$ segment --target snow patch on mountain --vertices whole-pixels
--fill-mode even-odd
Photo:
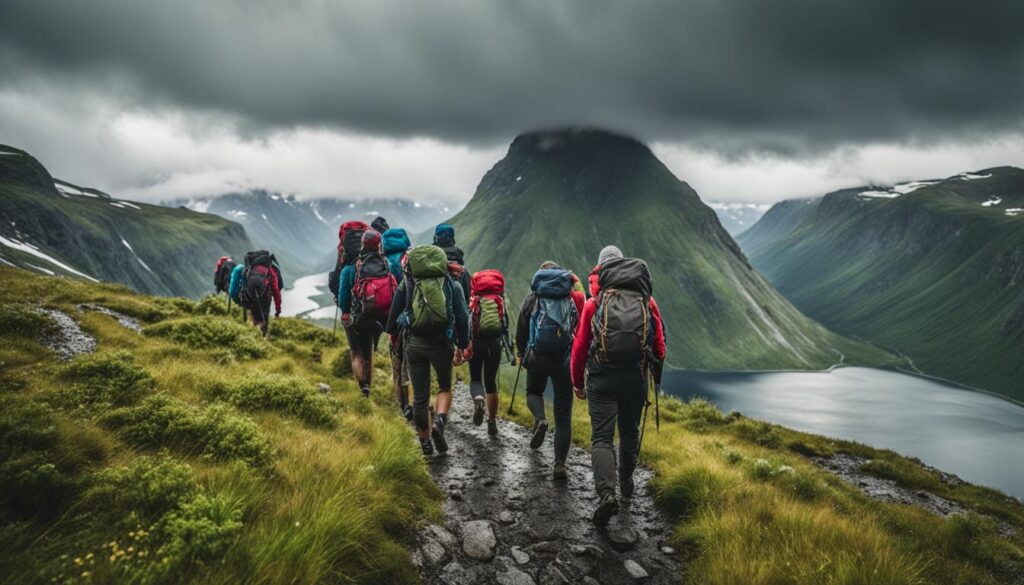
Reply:
[[[964,181],[990,178],[993,175],[989,174],[977,174],[966,172],[958,174],[957,178]]]
[[[134,250],[130,244],[121,236],[121,241],[124,245],[132,254],[141,265],[149,272],[153,273],[152,269],[142,260]]]
[[[993,197],[986,201],[981,203],[981,206],[985,207],[998,206],[1002,201],[1002,198],[993,196]]]
[[[33,245],[28,243],[0,236],[0,245],[26,253],[44,260],[66,271],[95,282],[100,282],[97,279],[73,268],[62,262],[46,254]]]
[[[39,272],[46,274],[50,276],[54,276],[55,272],[49,269],[41,267],[37,265],[30,263],[26,262],[25,265]]]
[[[1015,216],[1020,215],[1023,211],[1024,213],[1024,208],[1013,208],[1005,210],[1005,215],[1010,216]]]

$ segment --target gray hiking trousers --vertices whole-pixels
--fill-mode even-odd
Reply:
[[[640,366],[621,369],[604,368],[599,371],[589,370],[587,380],[587,399],[592,428],[592,463],[595,487],[599,497],[609,494],[615,494],[617,479],[631,477],[637,464],[641,418],[646,398],[646,381]],[[618,470],[613,444],[616,426],[620,435]]]

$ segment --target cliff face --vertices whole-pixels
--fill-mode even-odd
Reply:
[[[8,264],[41,273],[52,273],[126,284],[137,291],[155,294],[197,297],[212,291],[212,272],[217,259],[224,254],[240,256],[253,246],[241,225],[211,215],[115,199],[101,192],[53,179],[43,165],[29,154],[9,147],[0,147],[0,217],[0,257]]]

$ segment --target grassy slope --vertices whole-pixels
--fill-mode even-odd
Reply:
[[[1011,200],[1016,192],[1024,198],[1024,171],[996,169],[994,178],[971,181],[950,180],[898,198],[863,201],[845,191],[827,196],[814,214],[784,238],[752,255],[751,259],[798,308],[836,330],[904,351],[922,371],[1023,399],[1024,361],[1019,359],[1024,347],[1024,290],[1020,286],[1024,256],[1024,217],[1007,217],[1002,208],[986,208],[977,204],[996,192]]]
[[[675,367],[706,369],[749,369],[824,368],[838,361],[837,351],[844,353],[848,363],[894,363],[888,354],[834,334],[802,315],[747,263],[735,243],[722,228],[714,214],[688,185],[678,180],[646,147],[629,139],[598,133],[579,132],[570,138],[567,146],[546,151],[538,147],[536,134],[517,138],[504,159],[486,174],[468,206],[451,220],[471,269],[498,268],[506,273],[510,303],[516,310],[527,292],[530,278],[543,259],[553,259],[585,278],[602,246],[615,243],[628,255],[645,258],[651,266],[656,295],[672,339],[668,361]]]
[[[211,215],[132,202],[133,207],[114,207],[110,198],[73,195],[62,197],[52,187],[52,180],[42,165],[26,154],[0,157],[0,234],[38,246],[46,254],[100,280],[125,283],[140,291],[157,294],[199,296],[212,289],[212,271],[217,259],[226,252],[238,256],[253,247],[241,226]],[[0,254],[23,267],[27,261],[60,274],[63,270],[41,259],[29,257],[0,246]],[[140,257],[153,270],[147,270],[139,261]],[[132,246],[130,251],[121,241],[122,237]]]
[[[276,321],[269,344],[220,312],[220,302],[142,297],[117,286],[60,281],[0,267],[0,321],[8,332],[0,341],[0,461],[0,582],[180,583],[414,583],[418,580],[404,548],[421,520],[438,518],[440,493],[431,482],[411,434],[387,393],[386,358],[378,362],[374,399],[363,402],[349,376],[331,365],[345,350],[326,333],[291,318]],[[1005,583],[1024,560],[1024,507],[994,491],[971,486],[949,487],[920,465],[891,453],[803,434],[739,417],[727,418],[705,404],[662,401],[662,431],[646,436],[643,459],[657,470],[656,496],[678,523],[675,545],[683,551],[686,582],[706,584],[845,583],[850,584]],[[979,516],[945,520],[908,507],[876,503],[812,465],[804,455],[846,452],[873,458],[876,472],[939,494],[1004,523],[1017,532],[1009,541],[997,535],[994,523]],[[99,352],[63,368],[32,338],[46,323],[35,322],[22,303],[25,298],[75,314],[99,340]],[[104,305],[150,322],[142,336],[123,329],[107,316],[73,310],[82,301]],[[583,403],[576,403],[574,438],[587,446],[590,430]],[[179,399],[178,408],[154,408],[154,395]],[[322,380],[335,389],[325,397],[311,385]],[[529,423],[521,395],[516,420]],[[503,375],[506,402],[512,372]]]

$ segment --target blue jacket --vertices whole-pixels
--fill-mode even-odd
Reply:
[[[229,287],[229,297],[237,304],[239,300],[239,295],[242,284],[242,276],[245,268],[243,264],[240,263],[232,270]]]
[[[339,276],[337,303],[340,310],[343,314],[348,313],[351,311],[352,298],[351,290],[354,284],[355,278],[355,263],[343,267]]]

